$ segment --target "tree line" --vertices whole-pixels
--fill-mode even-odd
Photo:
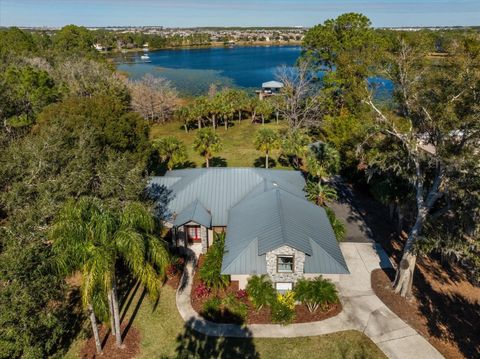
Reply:
[[[166,244],[160,237],[161,225],[154,213],[156,204],[145,191],[154,150],[149,140],[149,123],[138,113],[132,110],[131,84],[119,75],[82,40],[81,29],[69,26],[48,39],[13,28],[0,33],[0,235],[0,358],[37,358],[61,355],[83,328],[85,318],[89,317],[99,352],[98,322],[110,323],[118,347],[123,345],[120,325],[118,285],[128,275],[142,283],[152,296],[158,295],[170,256]],[[72,286],[66,283],[79,275],[82,279],[82,286]]]
[[[117,282],[125,272],[143,283],[153,296],[157,295],[170,256],[160,236],[161,225],[153,214],[159,204],[144,190],[158,156],[170,169],[185,161],[183,144],[169,137],[153,142],[149,139],[150,124],[178,119],[187,131],[195,131],[194,149],[208,161],[221,149],[218,127],[228,128],[235,121],[265,122],[272,119],[287,124],[282,134],[260,127],[252,144],[268,158],[273,149],[281,148],[293,168],[304,170],[308,178],[308,197],[323,207],[337,196],[330,186],[332,174],[340,173],[351,180],[368,185],[374,196],[388,207],[399,228],[409,232],[395,280],[396,290],[403,295],[410,293],[417,255],[434,252],[469,269],[472,279],[480,279],[479,203],[480,183],[479,133],[480,43],[478,31],[420,31],[414,33],[372,29],[369,19],[360,14],[345,14],[310,29],[304,38],[303,53],[296,67],[279,69],[277,77],[284,85],[281,94],[263,101],[238,89],[215,89],[184,104],[169,81],[148,77],[136,82],[123,78],[92,46],[97,39],[86,29],[70,25],[54,33],[27,32],[12,28],[0,31],[0,257],[0,357],[44,357],[62,354],[89,316],[94,334],[97,320],[108,323],[122,346],[118,318]],[[375,97],[378,87],[371,79],[379,75],[395,84],[390,102]],[[64,279],[81,272],[85,285],[77,289],[81,299],[80,312],[70,310],[80,304]]]

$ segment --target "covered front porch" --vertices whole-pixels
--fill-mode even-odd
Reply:
[[[213,232],[211,226],[211,214],[197,199],[180,213],[174,215],[172,230],[172,240],[175,245],[180,248],[188,248],[195,253],[197,257],[201,254],[207,252],[213,241]]]

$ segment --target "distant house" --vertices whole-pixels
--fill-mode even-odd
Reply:
[[[259,98],[261,99],[280,93],[281,90],[284,86],[284,84],[280,82],[271,80],[273,81],[271,81],[266,82],[262,83],[262,90],[256,92],[259,94]]]
[[[96,50],[99,51],[103,51],[107,49],[102,45],[99,43],[97,43],[93,45]]]
[[[169,171],[164,177],[153,177],[149,184],[160,186],[170,192],[170,198],[164,220],[166,226],[172,229],[172,243],[177,246],[189,248],[198,254],[205,253],[214,241],[214,232],[226,232],[225,249],[222,266],[222,273],[229,275],[233,281],[238,281],[240,288],[245,288],[248,278],[255,274],[267,274],[280,292],[291,288],[300,277],[314,277],[322,275],[333,280],[338,280],[340,276],[349,272],[331,226],[324,209],[307,201],[303,189],[306,183],[300,172],[251,168],[210,168],[208,169],[190,169]]]

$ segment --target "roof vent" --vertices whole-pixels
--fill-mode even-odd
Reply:
[[[277,182],[272,182],[272,185],[276,187],[278,186]]]

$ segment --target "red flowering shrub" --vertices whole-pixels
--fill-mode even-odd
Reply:
[[[198,284],[194,290],[194,295],[198,298],[202,298],[208,296],[210,292],[210,290],[202,281],[199,285]]]
[[[246,290],[241,289],[243,290],[238,290],[235,295],[237,299],[243,299],[247,297],[247,293]]]

